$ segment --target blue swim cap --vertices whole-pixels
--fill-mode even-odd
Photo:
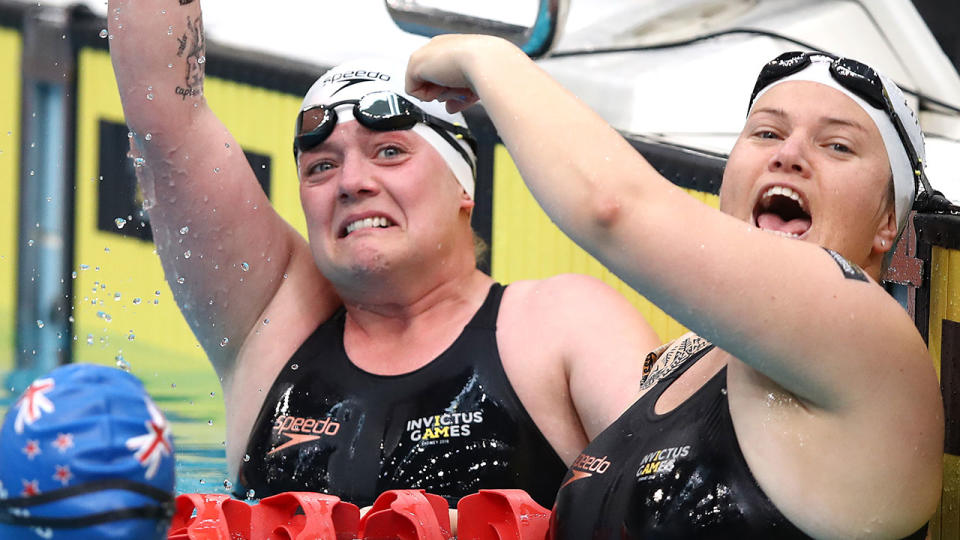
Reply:
[[[119,369],[96,365],[75,364],[61,367],[34,381],[7,412],[0,434],[0,538],[49,539],[131,539],[144,540],[165,538],[173,510],[174,472],[174,448],[169,425],[136,377]]]

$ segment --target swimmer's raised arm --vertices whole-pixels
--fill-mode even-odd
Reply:
[[[204,97],[205,38],[199,0],[110,0],[108,19],[111,55],[127,124],[136,133],[134,153],[139,155],[137,172],[149,212],[153,234],[166,276],[185,317],[221,376],[229,375],[239,348],[283,285],[289,300],[332,310],[335,298],[315,267],[306,242],[273,210],[237,142],[208,107]]]
[[[847,414],[884,395],[884,408],[899,415],[935,420],[928,412],[939,410],[937,387],[924,344],[904,311],[880,288],[848,274],[816,243],[788,241],[749,225],[750,216],[728,215],[703,205],[669,182],[602,119],[553,80],[512,44],[498,38],[449,35],[436,38],[411,56],[406,89],[422,99],[445,99],[450,109],[460,109],[480,98],[536,199],[564,231],[645,296],[686,325],[790,391],[811,408]],[[896,222],[877,231],[865,258],[876,261],[882,245],[891,245],[896,235]],[[748,123],[744,136],[753,137],[762,128]],[[876,280],[880,270],[868,271]]]

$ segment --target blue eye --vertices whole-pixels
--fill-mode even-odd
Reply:
[[[402,153],[401,149],[395,146],[386,146],[378,151],[378,157],[385,158],[393,158],[398,156]]]

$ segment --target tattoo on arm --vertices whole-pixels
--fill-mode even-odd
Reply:
[[[846,279],[857,280],[865,282],[868,282],[864,272],[858,265],[849,261],[837,252],[824,247],[823,249],[830,255],[840,268],[843,274]]]
[[[177,57],[186,57],[185,76],[185,86],[176,86],[176,94],[181,96],[184,100],[188,97],[202,96],[205,64],[205,42],[202,19],[198,17],[195,21],[187,17],[187,29],[182,36],[178,38],[178,48]]]

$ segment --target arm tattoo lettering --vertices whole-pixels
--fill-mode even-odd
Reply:
[[[176,94],[181,96],[185,100],[188,96],[193,97],[202,95],[205,64],[205,41],[202,21],[199,17],[194,21],[187,17],[187,30],[178,40],[178,57],[186,56],[185,86],[176,86]]]
[[[823,249],[830,255],[840,268],[843,274],[846,279],[857,280],[865,282],[868,282],[864,272],[858,265],[849,261],[837,252],[824,247]]]

